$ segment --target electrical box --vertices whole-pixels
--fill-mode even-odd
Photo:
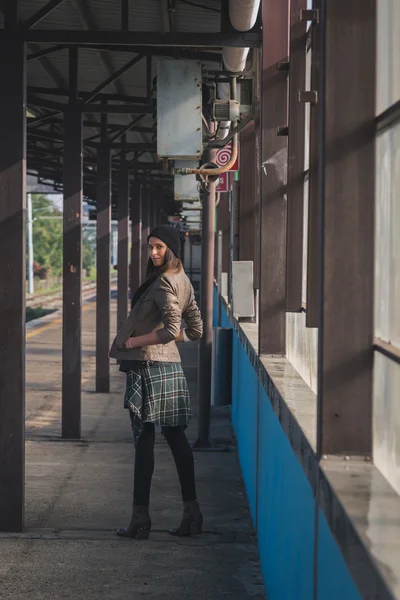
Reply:
[[[174,175],[174,200],[179,201],[192,202],[199,201],[200,198],[199,194],[198,183],[196,179],[196,175]],[[175,168],[198,168],[199,164],[198,161],[175,161]]]
[[[232,298],[233,310],[235,317],[241,318],[251,318],[255,317],[254,304],[253,264],[253,261],[232,261]]]
[[[157,79],[157,152],[160,157],[166,157],[172,159],[200,159],[203,151],[202,142],[202,72],[200,63],[192,60],[166,60],[159,63]]]

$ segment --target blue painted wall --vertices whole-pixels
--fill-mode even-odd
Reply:
[[[273,411],[271,403],[235,331],[233,336],[232,403],[232,420],[238,444],[239,457],[253,521],[257,530],[260,561],[268,600],[312,600],[314,580],[314,537],[315,501],[311,487],[282,427]],[[335,541],[324,516],[320,512],[318,538],[318,600],[360,600],[360,595],[350,575],[340,550]],[[223,308],[221,326],[233,327]]]
[[[270,401],[260,384],[259,401],[259,431],[258,496],[258,533],[260,560],[268,598],[283,600],[307,600],[313,598],[314,533],[314,499],[311,487],[272,408]]]
[[[360,600],[362,599],[348,570],[342,554],[333,537],[327,522],[323,514],[319,509],[318,552],[318,600],[332,600],[343,599]]]

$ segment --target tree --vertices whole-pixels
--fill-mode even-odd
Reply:
[[[52,200],[42,195],[32,195],[33,233],[34,261],[47,271],[59,277],[62,272],[62,255],[63,237],[62,214],[54,205]]]
[[[33,194],[32,199],[33,227],[33,238],[34,254],[35,274],[40,272],[43,276],[43,269],[48,273],[58,276],[62,276],[63,260],[63,229],[62,212],[55,207],[51,199],[43,195],[39,195]],[[89,275],[95,263],[95,249],[89,233],[83,232],[82,239],[82,265]]]

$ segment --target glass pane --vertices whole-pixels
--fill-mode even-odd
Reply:
[[[377,139],[376,166],[376,228],[375,251],[375,335],[400,347],[400,202],[400,123],[398,125],[380,134]]]
[[[381,113],[400,99],[400,2],[397,0],[378,0],[377,5],[377,114]]]
[[[400,365],[379,353],[375,351],[374,366],[373,435],[373,450],[374,462],[395,489],[400,495],[400,405],[399,401],[400,377]]]

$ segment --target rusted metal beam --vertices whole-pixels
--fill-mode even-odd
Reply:
[[[308,219],[307,260],[307,284],[306,307],[306,326],[317,328],[319,319],[318,310],[318,294],[319,286],[318,282],[319,244],[318,239],[319,235],[318,214],[319,179],[319,114],[320,106],[316,104],[310,104],[310,141],[309,174]],[[321,26],[318,22],[312,24],[311,35],[312,58],[311,69],[311,89],[320,90],[321,46]],[[314,0],[313,5],[315,10],[319,10],[321,0]]]
[[[300,312],[302,308],[303,258],[304,197],[304,154],[305,132],[305,105],[299,102],[298,94],[305,86],[306,44],[306,32],[307,22],[299,19],[300,10],[307,9],[307,0],[290,0],[290,43],[289,100],[288,143],[287,218],[286,278],[286,312]]]
[[[196,448],[208,448],[213,446],[210,437],[211,395],[212,360],[213,308],[214,268],[215,238],[214,232],[215,226],[216,182],[209,182],[206,190],[203,190],[202,230],[201,265],[201,294],[200,305],[203,321],[203,335],[200,342],[199,363],[199,398],[198,421],[198,436],[195,444]],[[205,162],[215,162],[216,156],[216,150],[207,150],[204,158]]]
[[[132,239],[131,244],[130,285],[132,294],[137,290],[141,282],[141,264],[142,242],[142,185],[136,180],[132,181],[131,194],[131,220],[132,224],[131,235]]]
[[[63,241],[63,284],[62,365],[62,438],[80,438],[81,432],[81,378],[82,374],[81,345],[82,322],[81,318],[82,302],[82,283],[81,279],[82,265],[82,195],[83,191],[82,170],[82,116],[77,105],[78,53],[77,49],[71,49],[69,55],[69,77],[70,93],[69,104],[64,114],[64,201],[63,224],[64,228]]]
[[[7,82],[7,93],[0,94],[0,191],[1,199],[0,222],[0,250],[2,258],[0,262],[0,468],[0,531],[22,532],[24,523],[25,415],[25,280],[26,245],[25,236],[26,161],[25,148],[26,130],[25,107],[26,79],[26,58],[24,45],[18,40],[0,44],[0,76],[2,81]],[[13,1],[5,3],[8,10],[7,26],[13,26]]]
[[[108,393],[110,388],[110,367],[109,363],[110,331],[110,249],[111,227],[111,156],[107,136],[107,117],[102,115],[102,143],[99,148],[98,153],[97,178],[97,191],[96,195],[97,205],[97,282],[96,305],[96,392]]]
[[[128,244],[129,246],[129,199],[130,191],[129,172],[125,169],[121,168],[119,175],[118,190],[118,282],[117,317],[117,330],[119,330],[127,317],[128,305],[129,275]],[[121,160],[121,166],[124,166],[124,155]]]
[[[325,103],[323,96],[320,104],[324,119],[319,124],[325,133],[323,170],[324,176],[324,194],[320,196],[323,213],[319,253],[322,257],[319,283],[322,318],[319,324],[318,427],[317,445],[319,454],[351,454],[372,456],[373,324],[375,175],[376,4],[374,0],[359,2],[341,2],[326,0],[325,45]],[[354,85],[354,73],[357,73],[357,85]],[[351,86],[352,94],[346,92]]]
[[[141,284],[145,281],[146,276],[146,272],[148,260],[148,237],[150,233],[151,222],[150,205],[150,190],[147,182],[142,185],[141,203],[142,209],[142,221],[141,244]]]
[[[288,0],[263,0],[262,8],[263,14],[263,66],[262,85],[262,160],[263,172],[262,177],[260,229],[261,234],[260,247],[259,337],[259,354],[271,354],[284,355],[286,350],[286,316],[285,312],[286,270],[286,181],[287,155],[287,138],[276,136],[275,131],[277,127],[287,122],[287,84],[286,75],[277,70],[277,65],[287,59],[288,51],[288,33],[289,11]]]

